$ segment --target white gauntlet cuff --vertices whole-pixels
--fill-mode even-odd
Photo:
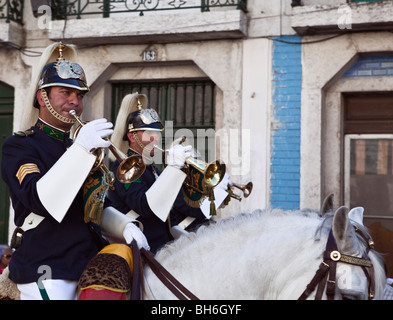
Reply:
[[[63,219],[70,206],[78,193],[96,160],[95,156],[89,153],[81,146],[74,143],[58,160],[46,174],[39,179],[36,185],[38,195],[42,204],[49,213],[60,223]],[[65,191],[60,193],[60,190]]]
[[[158,217],[165,222],[174,203],[182,185],[186,177],[185,173],[179,169],[175,168],[176,167],[167,166],[151,187],[149,189],[146,193],[147,201],[150,208],[154,213]]]

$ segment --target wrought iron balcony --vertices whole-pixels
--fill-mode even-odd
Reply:
[[[291,24],[292,28],[300,35],[333,34],[376,31],[388,31],[392,30],[393,22],[391,18],[393,14],[393,0],[350,0],[345,4],[333,4],[321,6],[316,4],[293,7],[292,11]]]
[[[239,10],[246,12],[247,8],[247,0],[111,0],[56,0],[52,2],[52,8],[54,12],[54,19],[56,20],[68,17],[75,17],[79,20],[84,15],[95,15],[99,14],[103,17],[108,17],[115,13],[139,13],[139,15],[144,15],[144,13],[156,11],[189,9],[199,10],[203,13],[215,8],[233,7]]]
[[[16,23],[22,24],[23,12],[23,5],[24,1],[22,0],[1,0],[0,3],[0,19],[4,20],[8,23],[11,21],[18,22]]]
[[[361,2],[376,2],[387,1],[385,0],[351,0],[351,2],[356,2],[354,3]]]

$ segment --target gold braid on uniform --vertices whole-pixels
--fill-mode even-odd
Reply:
[[[46,91],[42,89],[41,92],[41,96],[45,104],[45,105],[51,114],[57,119],[63,122],[64,123],[74,124],[77,120],[64,117],[54,110],[54,108],[52,107],[47,95]]]

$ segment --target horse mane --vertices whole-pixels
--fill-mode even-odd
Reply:
[[[167,244],[157,252],[156,257],[159,259],[164,259],[185,247],[205,241],[206,236],[210,238],[213,234],[219,234],[228,235],[228,231],[232,232],[242,232],[243,230],[247,230],[247,232],[257,232],[261,233],[265,229],[269,229],[269,226],[274,226],[278,219],[282,222],[284,217],[289,218],[287,223],[291,225],[290,218],[297,219],[301,217],[305,219],[321,219],[319,213],[313,210],[308,209],[298,210],[266,209],[262,210],[258,209],[248,213],[240,213],[237,215],[232,217],[221,219],[207,226],[203,225],[198,228],[195,232],[191,232],[186,235],[181,237],[175,241],[171,242]]]

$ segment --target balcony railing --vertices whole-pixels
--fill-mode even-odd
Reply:
[[[385,0],[351,0],[351,2],[356,2],[354,3],[361,2],[376,2],[387,1]]]
[[[1,0],[0,3],[0,19],[5,20],[8,24],[10,21],[14,21],[18,23],[22,24],[23,12],[23,0]]]
[[[247,0],[111,0],[56,0],[52,2],[52,9],[54,12],[53,19],[64,19],[67,17],[75,17],[78,19],[82,17],[82,15],[95,15],[99,14],[104,17],[108,17],[114,13],[125,13],[133,12],[142,15],[147,12],[156,11],[188,9],[200,10],[201,12],[205,12],[215,8],[234,7],[239,10],[246,12],[247,8]]]

